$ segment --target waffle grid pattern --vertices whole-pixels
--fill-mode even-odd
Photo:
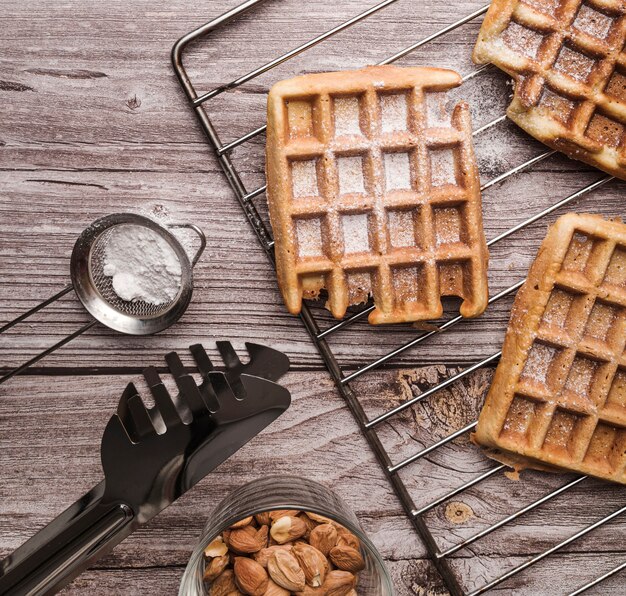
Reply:
[[[518,334],[529,333],[522,341],[525,347],[514,370],[502,373],[509,376],[509,389],[503,390],[497,379],[487,401],[501,400],[501,417],[495,442],[498,447],[551,464],[626,483],[626,270],[626,226],[592,217],[576,215],[565,219],[558,245],[550,249],[550,260],[541,271],[549,286],[541,303],[512,316],[512,326]],[[504,367],[509,365],[509,348],[506,343],[503,353]]]
[[[491,62],[514,77],[516,81],[515,97],[508,111],[509,118],[542,142],[626,180],[626,54],[623,50],[626,39],[626,4],[621,0],[494,0],[485,19],[474,54],[475,61],[482,63]]]
[[[376,308],[370,315],[370,323],[387,323],[437,318],[442,315],[441,295],[454,295],[462,298],[461,313],[471,317],[481,313],[486,305],[486,249],[483,232],[479,186],[471,141],[471,123],[467,104],[458,104],[449,115],[444,110],[445,91],[461,83],[457,73],[435,69],[399,69],[395,67],[372,67],[358,72],[311,75],[277,84],[270,93],[268,121],[279,124],[268,135],[268,164],[277,163],[275,170],[268,166],[268,198],[275,237],[279,280],[289,311],[298,313],[303,297],[314,297],[323,288],[328,289],[328,306],[334,316],[341,319],[349,305],[365,301],[372,294]]]

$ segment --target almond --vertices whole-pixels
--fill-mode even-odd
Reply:
[[[236,584],[243,593],[252,596],[263,596],[268,586],[269,578],[265,569],[253,559],[245,557],[236,557],[233,568]]]
[[[287,590],[276,584],[273,580],[269,579],[268,587],[265,592],[264,596],[290,596],[290,592]]]
[[[276,550],[285,550],[290,551],[293,545],[291,543],[287,543],[283,545],[275,545],[264,548],[257,552],[253,554],[253,558],[260,564],[265,568],[267,568],[267,562],[272,553]]]
[[[298,516],[297,515],[298,519],[302,520],[305,525],[307,529],[303,537],[308,540],[311,532],[318,524],[310,518],[304,513]]]
[[[306,532],[307,528],[303,521],[297,517],[283,516],[274,521],[270,530],[270,535],[278,544],[282,544],[291,541],[295,540],[303,536]]]
[[[253,519],[253,516],[249,516],[235,523],[230,526],[230,529],[234,529],[241,528],[247,526],[252,523]]]
[[[276,550],[268,560],[268,569],[271,579],[280,586],[292,592],[297,592],[303,590],[306,584],[304,571],[300,567],[296,558],[289,552],[285,550]]]
[[[229,563],[229,556],[225,554],[225,555],[218,557],[213,557],[207,564],[203,576],[203,580],[206,582],[212,582],[225,570]]]
[[[262,546],[263,549],[268,546],[269,530],[269,526],[263,524],[256,532],[255,536],[257,540]]]
[[[330,550],[329,556],[331,561],[338,569],[355,573],[363,569],[365,565],[362,555],[359,551],[349,546],[343,545],[337,545]]]
[[[309,512],[306,512],[306,515],[314,521],[318,523],[329,523],[335,525],[335,522],[329,518],[321,515]]]
[[[249,525],[242,528],[233,530],[229,534],[227,542],[229,547],[238,554],[248,554],[256,552],[267,546],[267,525],[257,530]]]
[[[224,542],[222,536],[217,536],[204,550],[204,554],[206,558],[220,557],[224,555],[228,552],[228,546]]]
[[[211,596],[233,596],[240,593],[235,581],[234,572],[230,569],[225,571],[215,579],[211,585],[211,590],[210,592]]]
[[[295,593],[298,596],[325,596],[325,591],[324,587],[318,587],[316,588],[306,585],[303,591]]]
[[[281,510],[276,510],[269,512],[270,520],[273,521],[285,516],[296,517],[300,514],[300,510],[295,510],[283,509]]]
[[[356,583],[356,579],[354,575],[348,571],[334,570],[329,572],[323,586],[325,596],[347,596],[351,591],[355,589]]]
[[[270,513],[268,512],[263,512],[261,513],[255,514],[255,518],[258,524],[262,526],[263,525],[267,525],[269,526],[271,522]]]
[[[328,561],[324,555],[318,550],[309,544],[303,543],[296,543],[293,548],[292,551],[305,575],[305,579],[307,584],[313,587],[320,587],[324,582],[328,569]]]
[[[338,533],[334,526],[330,524],[320,524],[311,531],[309,538],[309,543],[327,557],[332,548],[337,544]]]
[[[343,545],[348,546],[357,550],[360,550],[360,542],[358,538],[352,533],[348,530],[342,526],[337,526],[338,538],[337,545]]]

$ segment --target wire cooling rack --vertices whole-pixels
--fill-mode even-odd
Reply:
[[[303,304],[301,318],[343,397],[350,407],[370,445],[450,592],[454,595],[477,596],[491,590],[523,571],[562,550],[626,512],[625,506],[602,516],[592,518],[592,522],[555,544],[468,591],[464,590],[462,574],[451,564],[450,557],[586,481],[586,477],[577,477],[561,485],[477,532],[445,547],[441,547],[427,522],[426,515],[440,505],[503,472],[507,467],[499,463],[421,506],[414,502],[400,473],[410,464],[422,461],[473,430],[476,422],[470,423],[397,462],[393,462],[375,430],[383,423],[484,367],[496,363],[501,355],[499,351],[464,369],[389,410],[369,419],[352,387],[356,380],[463,320],[461,316],[452,317],[435,329],[417,333],[416,337],[388,353],[352,372],[342,369],[328,342],[330,337],[364,318],[375,307],[369,306],[336,323],[322,329],[312,309]],[[185,50],[190,43],[211,33],[258,5],[271,0],[249,0],[184,36],[173,46],[172,59],[175,71],[191,105],[228,181],[267,255],[273,260],[273,242],[270,229],[264,222],[255,205],[255,200],[263,195],[266,189],[264,184],[250,191],[243,182],[232,156],[233,150],[265,132],[265,126],[261,126],[226,143],[222,143],[217,128],[209,115],[210,102],[224,93],[235,89],[286,62],[393,4],[398,0],[384,0],[342,23],[226,84],[201,93],[197,91],[182,61]],[[612,176],[603,176],[487,241],[490,247],[560,208],[605,185],[612,180]],[[447,34],[484,14],[489,7],[485,6],[383,60],[381,64],[393,63],[428,43]],[[545,150],[485,182],[481,188],[482,192],[551,157],[555,152]],[[570,596],[578,595],[598,585],[626,568],[625,561],[570,592]],[[522,285],[523,280],[495,294],[489,300],[490,305],[514,293]],[[480,135],[505,120],[503,115],[475,130],[474,135]],[[473,70],[463,77],[464,81],[478,76],[491,67],[485,66]]]

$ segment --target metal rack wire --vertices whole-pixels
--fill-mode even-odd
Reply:
[[[342,370],[327,341],[330,336],[352,325],[367,315],[374,307],[368,307],[322,330],[310,309],[304,304],[301,317],[341,394],[347,402],[368,442],[378,459],[450,592],[455,595],[479,596],[625,513],[626,507],[622,507],[599,519],[563,540],[470,592],[465,592],[449,560],[452,555],[572,489],[585,481],[586,477],[577,477],[462,541],[442,550],[426,522],[425,515],[436,507],[506,469],[501,463],[421,507],[416,506],[398,472],[473,430],[476,423],[471,423],[394,464],[375,431],[380,424],[485,366],[496,363],[502,352],[497,352],[466,368],[390,410],[369,419],[350,384],[363,375],[378,368],[408,350],[454,326],[462,320],[461,316],[452,317],[434,330],[420,333],[416,337],[374,361],[348,374]],[[399,0],[384,0],[346,21],[224,85],[198,95],[182,61],[184,51],[191,42],[212,32],[267,0],[249,0],[184,36],[173,47],[172,60],[176,74],[227,179],[268,256],[273,259],[273,243],[270,230],[265,226],[252,200],[264,194],[265,184],[251,191],[246,188],[231,158],[232,150],[263,133],[266,126],[261,126],[228,143],[223,144],[205,108],[208,102],[223,93],[236,88],[298,55],[393,4]],[[614,178],[603,176],[488,241],[490,247],[558,209],[603,186]],[[434,40],[483,15],[488,10],[485,6],[383,60],[379,64],[390,64]],[[553,155],[555,151],[545,151],[486,182],[480,187],[483,191],[522,171],[529,169]],[[570,596],[581,594],[626,568],[626,561],[576,589]],[[489,298],[490,305],[515,292],[525,280],[521,280]],[[505,120],[507,116],[501,116],[474,131],[478,136]],[[464,77],[464,81],[476,77],[490,66],[475,69]]]

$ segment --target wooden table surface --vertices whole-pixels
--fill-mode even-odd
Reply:
[[[288,353],[294,366],[284,381],[293,393],[293,405],[283,417],[157,518],[128,539],[65,590],[74,594],[175,594],[187,559],[211,510],[235,486],[270,473],[293,473],[328,483],[354,508],[363,526],[388,563],[398,594],[445,594],[445,588],[350,413],[339,396],[299,320],[286,314],[277,291],[274,273],[235,200],[184,99],[170,64],[169,50],[177,38],[235,5],[236,0],[54,2],[3,0],[0,23],[0,325],[67,284],[70,252],[78,233],[96,218],[120,210],[147,213],[166,221],[194,222],[206,230],[209,247],[196,269],[195,292],[187,313],[174,327],[154,337],[126,337],[98,326],[0,388],[0,558],[8,554],[100,479],[99,446],[102,430],[123,388],[146,365],[162,365],[162,355],[200,341],[211,347],[216,339],[232,339],[239,350],[246,339],[270,344]],[[224,142],[263,124],[264,99],[269,84],[294,73],[348,68],[378,61],[480,7],[485,0],[450,2],[401,0],[366,21],[217,100],[210,109]],[[374,0],[268,0],[209,41],[194,45],[186,63],[204,91],[223,84],[374,4]],[[455,554],[451,563],[469,591],[624,505],[626,490],[587,479],[571,491]],[[382,369],[360,378],[354,386],[368,415],[379,413],[499,349],[511,303],[510,297],[494,303],[484,315],[398,356]],[[432,511],[427,520],[441,548],[460,542],[572,478],[529,472],[518,483],[498,474]],[[623,515],[495,589],[494,593],[563,595],[626,560]],[[485,228],[489,239],[602,176],[598,172],[557,155],[489,190],[484,195]],[[379,436],[395,462],[474,420],[492,373],[483,369],[378,427]],[[489,276],[492,295],[523,277],[549,222],[569,208],[623,216],[623,185],[613,181],[493,246]],[[463,438],[400,472],[415,502],[422,505],[494,465]],[[5,369],[22,362],[89,320],[72,294],[0,338],[0,362]],[[333,337],[331,344],[344,369],[354,369],[417,336],[410,326],[371,329],[362,321]],[[484,182],[544,150],[505,121],[476,137],[476,149]],[[471,72],[470,52],[480,19],[404,58],[399,64],[431,64]],[[492,69],[466,84],[460,94],[470,102],[476,128],[502,114],[510,92],[505,77]],[[262,136],[234,151],[234,158],[249,190],[263,183]],[[589,593],[626,594],[622,572]],[[330,317],[316,309],[325,325]]]

